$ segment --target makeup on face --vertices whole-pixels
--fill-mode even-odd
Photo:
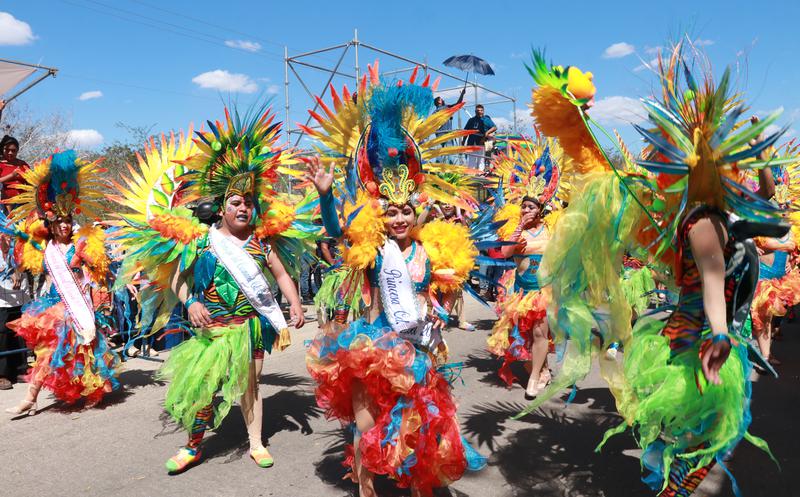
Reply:
[[[386,208],[385,217],[385,223],[389,236],[393,238],[402,240],[408,237],[412,228],[415,223],[416,213],[413,207],[409,203],[402,206],[390,205]]]
[[[244,197],[240,195],[232,195],[226,199],[222,214],[223,220],[230,229],[237,230],[250,226],[255,207],[252,199],[248,196]]]

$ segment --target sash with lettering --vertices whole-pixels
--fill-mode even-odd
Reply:
[[[275,330],[282,338],[288,327],[281,310],[271,293],[269,284],[261,269],[249,253],[242,247],[234,243],[227,237],[220,233],[216,228],[212,227],[209,231],[210,249],[236,282],[239,288],[255,310],[269,321]]]
[[[53,242],[49,242],[45,249],[44,258],[45,264],[63,304],[72,319],[75,330],[82,338],[84,343],[90,343],[95,337],[96,331],[94,310],[88,295],[84,293],[73,272],[69,266],[64,255]]]
[[[381,250],[383,260],[380,269],[378,280],[384,312],[393,330],[402,337],[418,345],[428,348],[433,348],[442,340],[432,327],[432,323],[428,322],[420,315],[411,277],[401,250],[394,240],[387,240]]]

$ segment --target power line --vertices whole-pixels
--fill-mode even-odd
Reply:
[[[97,5],[109,10],[121,12],[122,14],[111,12],[69,0],[60,0],[64,3],[96,12],[108,16],[123,20],[132,23],[143,25],[163,31],[170,32],[177,35],[215,45],[244,52],[253,55],[283,61],[283,56],[270,52],[254,52],[238,47],[232,46],[225,44],[225,39],[190,28],[150,17],[93,0],[83,0],[83,1]],[[145,20],[135,19],[128,16],[144,19]],[[186,32],[177,31],[181,30]]]
[[[156,88],[114,81],[71,74],[62,72],[58,75],[64,77],[73,79],[82,80],[111,85],[132,88],[147,91],[165,94],[169,94],[211,101],[212,100],[216,101],[218,99],[206,96],[196,95],[185,93],[173,90]]]
[[[259,41],[282,48],[286,45],[285,44],[268,40],[263,38],[228,27],[216,24],[197,18],[189,16],[185,14],[174,11],[140,0],[129,0],[130,2],[137,3],[146,7],[176,16],[215,28],[234,33]]]

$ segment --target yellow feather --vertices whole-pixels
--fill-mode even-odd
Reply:
[[[469,229],[465,225],[439,220],[435,220],[426,224],[419,230],[417,235],[418,239],[423,245],[431,263],[432,290],[447,293],[454,292],[461,288],[474,266],[478,251],[470,239]]]

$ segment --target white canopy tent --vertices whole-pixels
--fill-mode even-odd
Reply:
[[[58,69],[38,65],[4,59],[0,59],[0,99],[4,100],[8,103],[48,77],[56,75]]]

